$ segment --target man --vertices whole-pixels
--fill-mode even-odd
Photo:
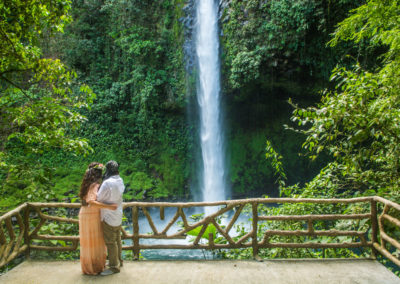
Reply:
[[[122,179],[119,175],[119,166],[117,162],[113,161],[109,161],[105,166],[106,170],[103,178],[103,182],[97,194],[97,201],[108,204],[114,203],[118,205],[117,210],[101,209],[101,218],[105,243],[106,244],[109,262],[109,269],[104,270],[101,275],[105,276],[120,272],[120,268],[123,264],[122,260],[121,227],[123,211],[122,210],[122,197],[125,187]]]

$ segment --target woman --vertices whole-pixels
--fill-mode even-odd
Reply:
[[[83,178],[80,191],[80,197],[82,205],[79,215],[80,250],[80,261],[83,274],[96,275],[104,270],[106,259],[106,248],[103,236],[100,215],[100,209],[103,208],[114,210],[118,207],[116,204],[106,204],[96,201],[97,192],[99,188],[101,181],[103,165],[96,162],[92,162],[86,171]]]

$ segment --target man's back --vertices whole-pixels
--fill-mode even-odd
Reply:
[[[117,226],[121,225],[122,219],[122,197],[125,187],[122,178],[118,175],[114,175],[105,180],[102,184],[98,192],[97,196],[97,200],[104,203],[111,204],[111,203],[118,204],[118,208],[115,210],[101,209],[101,220],[112,226]]]

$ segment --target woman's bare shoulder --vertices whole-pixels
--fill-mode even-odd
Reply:
[[[93,190],[97,191],[99,189],[100,185],[100,183],[96,182],[92,183],[89,187],[89,191]]]

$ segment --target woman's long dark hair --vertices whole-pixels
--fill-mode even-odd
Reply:
[[[85,173],[81,184],[80,192],[79,196],[81,200],[81,204],[85,206],[87,205],[86,201],[84,199],[88,192],[89,188],[92,183],[100,183],[100,182],[102,175],[102,169],[99,167],[95,167],[101,164],[97,162],[93,162],[89,164],[88,168]]]

